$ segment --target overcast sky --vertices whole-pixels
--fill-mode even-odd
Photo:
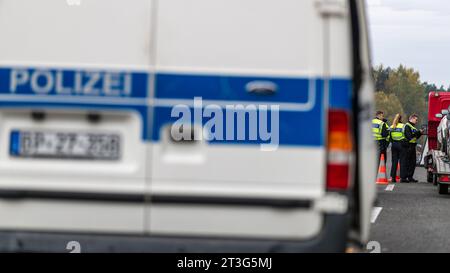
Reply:
[[[401,64],[414,68],[420,72],[422,81],[427,81],[435,84],[439,86],[442,84],[447,88],[450,84],[450,0],[367,0],[369,4],[369,21],[371,36],[373,59],[373,63],[377,65],[381,63],[392,67],[396,67]]]

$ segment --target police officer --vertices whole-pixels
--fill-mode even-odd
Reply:
[[[389,136],[389,127],[387,123],[387,120],[385,120],[383,111],[378,111],[377,110],[375,119],[372,120],[372,128],[373,136],[378,146],[378,165],[379,167],[381,155],[384,155],[385,163],[386,165],[387,159],[387,149],[389,144],[388,140]]]
[[[406,166],[405,170],[401,169],[401,173],[402,181],[407,182],[416,183],[419,181],[413,178],[416,167],[416,151],[417,143],[418,139],[422,136],[424,130],[418,130],[416,127],[419,119],[418,115],[414,114],[410,116],[409,121],[405,126],[404,131],[405,137],[407,141],[405,158]]]
[[[405,149],[406,139],[404,132],[405,124],[403,124],[401,115],[397,114],[390,129],[390,141],[392,142],[392,146],[391,150],[392,154],[392,159],[391,178],[393,183],[399,182],[396,180],[398,164],[400,162],[401,169],[403,169],[405,164],[404,163],[405,156],[406,147]]]

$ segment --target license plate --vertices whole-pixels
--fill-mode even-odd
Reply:
[[[38,131],[11,131],[10,153],[12,156],[29,158],[70,159],[103,160],[119,160],[121,155],[121,139],[118,134],[98,133],[64,132]]]

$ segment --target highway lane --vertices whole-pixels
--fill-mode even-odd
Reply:
[[[378,186],[378,198],[376,204],[377,208],[374,215],[374,223],[372,226],[371,241],[375,241],[381,244],[381,253],[450,253],[450,195],[444,196],[438,194],[436,187],[431,184],[426,183],[426,171],[422,168],[417,168],[416,177],[422,183],[412,184],[395,184],[395,186]]]

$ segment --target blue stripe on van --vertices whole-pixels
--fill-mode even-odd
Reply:
[[[279,103],[285,103],[303,105],[308,102],[312,103],[311,108],[301,111],[283,111],[279,112],[279,145],[298,146],[324,146],[324,112],[323,93],[324,79],[268,77],[246,77],[213,75],[205,76],[180,74],[156,74],[155,94],[156,104],[160,100],[190,100],[197,96],[207,101],[251,102],[262,105],[275,105]],[[14,93],[11,93],[11,71],[17,68],[0,68],[0,94],[8,94],[11,98],[7,101],[0,101],[0,107],[26,108],[43,109],[47,108],[99,110],[135,111],[139,113],[142,119],[142,138],[146,141],[160,142],[162,129],[178,120],[171,116],[172,105],[153,105],[142,100],[142,104],[132,105],[125,103],[125,98],[146,98],[150,88],[148,78],[148,73],[139,73],[125,72],[120,75],[131,75],[132,83],[129,94],[119,94],[118,98],[124,98],[123,105],[119,100],[112,103],[108,101],[109,94],[102,92],[95,97],[101,97],[105,99],[105,103],[87,104],[77,101],[71,101],[70,95],[65,102],[45,101],[45,97],[52,98],[62,95],[53,85],[46,95],[37,95],[31,83],[21,78],[22,84],[17,85]],[[352,80],[335,78],[330,80],[330,85],[329,107],[336,109],[351,110]],[[51,70],[25,69],[30,76],[37,71],[50,71],[51,77],[64,77],[63,87],[69,87],[75,84],[76,73],[86,73],[90,71],[78,70]],[[277,92],[272,95],[257,95],[249,93],[246,89],[247,83],[256,82],[271,82],[277,86]],[[243,140],[213,140],[211,144],[260,144],[269,142],[258,136],[257,140],[247,137]],[[40,97],[40,102],[21,100],[21,97],[14,98],[15,94]],[[119,89],[122,85],[117,77],[114,86]],[[71,97],[75,98],[86,95],[74,92]],[[309,93],[310,88],[314,88],[313,96]],[[209,120],[204,118],[201,121],[203,125]],[[102,88],[99,81],[94,87]],[[269,121],[269,129],[273,127]]]
[[[322,126],[323,122],[321,116],[320,107],[315,107],[313,111],[305,112],[297,112],[283,111],[279,112],[279,138],[277,144],[281,145],[296,146],[315,146],[313,147],[323,146],[323,133]],[[275,139],[272,134],[273,126],[271,120],[272,111],[264,112],[256,111],[257,115],[263,114],[267,117],[268,125],[268,130],[263,132],[269,132],[270,139],[263,139],[258,131],[262,129],[259,117],[257,127],[258,132],[255,140],[250,137],[249,129],[248,114],[246,116],[246,126],[245,139],[238,140],[237,129],[238,124],[236,118],[233,128],[234,135],[228,139],[226,135],[226,128],[222,127],[222,139],[216,139],[209,142],[212,144],[245,144],[250,145],[255,144],[268,144]],[[155,107],[154,130],[152,136],[152,141],[159,142],[164,129],[168,129],[178,118],[171,118],[171,108],[167,107]],[[206,124],[209,119],[202,118],[202,127]],[[225,111],[222,110],[223,116],[226,116]],[[192,114],[194,109],[190,108]],[[195,124],[192,117],[192,124]],[[216,133],[217,128],[213,129]]]
[[[240,101],[255,102],[261,105],[275,105],[279,103],[306,103],[309,99],[309,88],[313,86],[315,94],[312,108],[307,111],[280,111],[279,116],[279,145],[296,146],[311,146],[316,147],[324,145],[324,119],[323,96],[324,80],[315,80],[315,86],[310,84],[310,79],[293,79],[238,77],[204,76],[174,75],[162,74],[157,76],[156,97],[160,99],[187,99],[192,100],[196,97],[200,97],[204,100],[217,101]],[[331,79],[329,83],[330,88],[329,99],[329,107],[334,109],[351,110],[352,81],[345,79]],[[175,122],[178,118],[171,117],[171,107],[162,107],[156,106],[154,110],[152,141],[159,142],[163,130]],[[246,84],[252,81],[270,81],[278,85],[278,91],[275,95],[265,96],[250,95],[245,88]],[[257,140],[249,138],[249,132],[247,131],[245,140],[237,140],[236,134],[234,140],[212,140],[211,144],[258,144],[269,143],[258,136]],[[202,126],[210,119],[202,118]],[[192,114],[190,122],[194,123],[194,119]],[[248,121],[245,127],[248,131],[249,125]],[[193,113],[195,109],[191,108],[189,112]],[[235,121],[234,128],[235,133],[237,125]],[[221,115],[226,116],[223,109]],[[269,128],[273,128],[269,121]]]
[[[248,101],[259,102],[274,102],[297,103],[304,103],[308,102],[308,93],[310,80],[306,78],[301,79],[289,78],[255,77],[225,76],[182,75],[166,74],[158,74],[156,77],[156,93],[154,97],[164,99],[192,99],[195,97],[201,97],[205,100]],[[277,85],[277,92],[272,95],[261,95],[250,93],[246,90],[246,85],[253,82],[269,82]]]
[[[329,104],[330,108],[344,110],[350,110],[352,107],[352,84],[351,80],[343,79],[331,79],[330,82],[330,100]]]

